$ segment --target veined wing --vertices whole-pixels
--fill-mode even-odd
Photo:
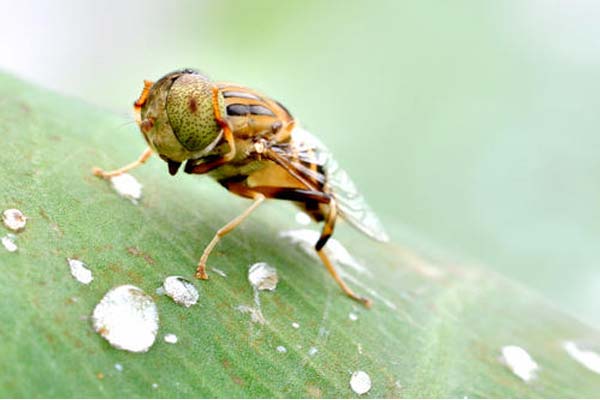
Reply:
[[[276,145],[272,148],[281,156],[286,156],[296,170],[304,176],[322,184],[326,191],[334,197],[337,203],[339,214],[357,229],[376,240],[384,242],[389,241],[389,237],[378,218],[366,202],[347,173],[340,167],[326,147],[314,136],[300,127],[295,127],[292,134],[291,142]],[[309,165],[317,165],[317,170],[311,169]],[[290,161],[290,157],[295,158]]]

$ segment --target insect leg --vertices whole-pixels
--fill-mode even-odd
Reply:
[[[145,163],[153,153],[152,149],[148,148],[139,156],[139,158],[135,161],[118,169],[110,171],[105,171],[98,167],[92,167],[92,173],[97,176],[106,179],[122,174],[131,170]]]
[[[252,197],[254,201],[251,206],[247,208],[244,212],[232,220],[216,232],[214,237],[204,250],[197,267],[196,278],[205,280],[209,278],[206,272],[206,262],[210,253],[223,236],[230,232],[234,229],[242,222],[264,201],[265,197],[262,193],[247,193],[246,197]]]
[[[335,222],[337,215],[337,208],[335,200],[331,200],[329,204],[330,210],[326,217],[325,223],[320,237],[315,246],[315,250],[328,271],[333,278],[338,284],[344,293],[351,298],[364,304],[366,308],[370,308],[372,304],[371,300],[365,297],[360,296],[355,293],[346,284],[340,276],[334,266],[325,252],[323,248],[333,233]]]
[[[269,198],[275,198],[296,201],[305,202],[309,200],[329,205],[329,209],[321,235],[315,246],[315,250],[329,273],[338,284],[344,293],[351,298],[364,304],[367,308],[371,308],[372,302],[370,299],[358,295],[348,287],[341,277],[325,252],[323,248],[333,232],[337,213],[337,206],[335,201],[328,193],[306,189],[284,188],[269,186],[256,186],[251,188],[252,191],[260,193]],[[243,184],[221,182],[227,189],[242,196],[246,196]]]

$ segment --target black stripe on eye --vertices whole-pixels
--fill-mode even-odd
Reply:
[[[232,104],[227,106],[227,114],[230,116],[243,116],[247,115],[251,112],[250,111],[248,106],[243,104]]]
[[[269,109],[261,105],[250,105],[249,108],[250,114],[254,115],[258,115],[275,116],[275,114]]]
[[[256,100],[260,100],[261,99],[257,96],[250,93],[243,92],[237,91],[225,91],[222,93],[223,97],[227,98],[234,97],[250,99]]]

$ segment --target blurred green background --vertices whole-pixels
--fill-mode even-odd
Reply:
[[[600,1],[553,0],[485,2],[475,1],[128,1],[79,2],[74,1],[0,1],[0,68],[53,89],[79,97],[123,115],[123,125],[106,132],[106,141],[118,141],[120,135],[137,135],[129,110],[145,79],[154,79],[179,67],[196,67],[216,79],[234,81],[259,89],[283,102],[311,131],[323,139],[353,177],[398,242],[409,241],[411,236],[423,237],[454,254],[480,262],[539,291],[564,310],[600,328],[600,156]]]

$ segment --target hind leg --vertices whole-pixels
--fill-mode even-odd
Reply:
[[[335,200],[331,200],[329,204],[330,211],[326,217],[324,226],[320,237],[315,247],[317,253],[326,268],[332,277],[338,284],[344,293],[351,298],[356,301],[363,303],[365,307],[370,308],[372,305],[372,301],[365,297],[358,295],[351,289],[347,285],[340,276],[335,267],[325,252],[323,248],[333,233],[335,222],[337,215],[337,209]]]

